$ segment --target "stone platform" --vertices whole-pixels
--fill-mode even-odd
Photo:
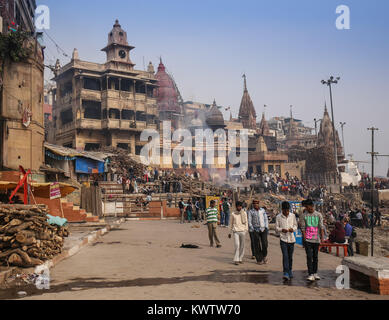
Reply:
[[[355,257],[348,257],[344,258],[342,264],[347,266],[350,270],[350,280],[352,284],[354,280],[355,281],[368,281],[370,286],[370,290],[374,293],[382,295],[389,295],[389,258],[383,257],[369,257],[361,256]]]

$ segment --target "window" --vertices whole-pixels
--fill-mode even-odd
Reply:
[[[140,155],[142,148],[142,146],[136,146],[136,151],[135,149],[136,155]]]
[[[89,101],[83,100],[82,103],[82,105],[85,111],[84,112],[84,118],[87,119],[101,119],[101,103],[96,101]]]
[[[100,144],[96,143],[86,143],[85,146],[85,151],[92,151],[99,150],[100,148]]]
[[[120,119],[120,110],[116,109],[109,109],[109,118],[112,119]]]
[[[101,89],[100,80],[98,79],[88,78],[84,78],[84,89],[99,91],[101,91]]]
[[[72,82],[70,81],[65,83],[64,83],[61,88],[60,92],[60,96],[63,97],[66,95],[71,93],[72,91]]]
[[[129,148],[129,144],[123,143],[118,143],[117,146],[117,148],[124,149],[124,150],[128,150]]]
[[[60,117],[62,125],[65,125],[69,123],[73,122],[73,116],[72,109],[67,109],[69,110],[62,111],[60,115]]]

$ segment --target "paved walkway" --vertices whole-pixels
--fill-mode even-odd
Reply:
[[[258,299],[389,299],[357,290],[339,290],[335,288],[336,270],[342,259],[326,254],[320,254],[319,258],[320,274],[323,279],[315,284],[307,284],[306,277],[305,251],[300,247],[296,247],[295,258],[295,279],[289,284],[285,285],[282,280],[281,256],[278,238],[269,235],[269,264],[265,266],[257,265],[251,258],[248,235],[246,240],[247,246],[245,263],[236,267],[232,262],[233,240],[227,238],[228,230],[224,228],[217,228],[223,247],[219,249],[209,247],[207,228],[203,224],[194,223],[181,225],[176,221],[136,221],[123,223],[119,229],[114,229],[100,240],[59,264],[51,270],[51,289],[47,291],[34,290],[28,292],[26,299],[118,299],[166,299],[170,300],[185,299]],[[182,243],[198,244],[202,249],[180,249]]]

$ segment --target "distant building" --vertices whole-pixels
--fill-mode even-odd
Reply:
[[[0,31],[2,28],[2,33],[5,33],[9,31],[20,29],[28,32],[35,33],[34,17],[36,6],[36,0],[0,0]]]
[[[140,142],[140,134],[146,128],[157,129],[158,117],[157,101],[153,94],[157,86],[157,79],[150,65],[147,72],[134,69],[135,64],[130,60],[130,51],[135,48],[127,43],[127,35],[117,20],[108,35],[108,44],[103,50],[107,55],[106,63],[100,64],[80,60],[78,50],[74,49],[72,61],[58,70],[55,77],[56,87],[53,91],[53,118],[56,144],[74,149],[89,151],[108,146],[126,149],[133,155],[139,155],[142,148],[147,142]]]
[[[293,117],[292,112],[290,118],[280,117],[274,117],[268,121],[269,125],[270,131],[277,139],[277,145],[279,149],[285,150],[293,146],[300,146],[306,148],[311,148],[316,146],[317,140],[317,136],[312,133],[312,128],[304,126],[302,121]]]

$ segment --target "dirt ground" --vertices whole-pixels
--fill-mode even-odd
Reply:
[[[284,284],[282,278],[282,269],[279,239],[269,235],[269,264],[264,266],[257,265],[251,258],[249,235],[246,239],[246,255],[244,264],[236,266],[232,263],[233,241],[227,237],[229,231],[225,228],[218,228],[219,237],[222,242],[223,248],[209,248],[207,229],[203,224],[195,223],[181,225],[176,221],[129,221],[114,229],[95,243],[85,248],[75,255],[62,262],[51,270],[50,290],[26,289],[27,295],[24,299],[43,299],[56,300],[79,299],[115,299],[148,300],[160,299],[175,300],[199,299],[219,300],[252,299],[256,300],[293,299],[389,299],[387,297],[370,294],[361,290],[339,290],[335,288],[336,270],[342,259],[322,252],[319,257],[319,270],[322,280],[309,285],[306,280],[306,269],[305,252],[302,247],[296,246],[294,260],[295,279],[290,283]],[[188,249],[180,248],[182,243],[199,245],[201,249]]]

